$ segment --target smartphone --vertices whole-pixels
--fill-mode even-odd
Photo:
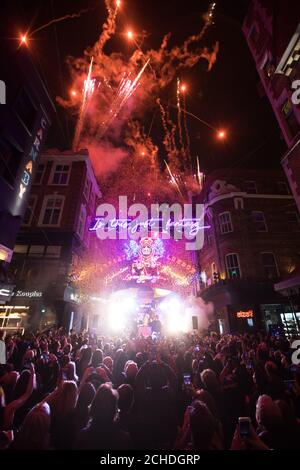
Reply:
[[[184,374],[183,377],[184,385],[187,386],[191,385],[191,374]]]
[[[249,437],[250,433],[250,427],[251,421],[249,417],[239,417],[239,428],[240,436],[243,438]]]

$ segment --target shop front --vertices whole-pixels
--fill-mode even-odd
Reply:
[[[290,335],[296,330],[292,327],[292,323],[295,327],[294,315],[291,309],[289,302],[281,295],[274,291],[273,284],[266,282],[267,283],[242,280],[223,280],[203,290],[200,294],[204,301],[213,303],[214,307],[215,321],[213,326],[222,334],[230,332],[233,333],[252,333],[256,331],[264,331],[268,333],[275,334],[279,332]]]
[[[23,290],[21,289],[15,288],[12,293],[9,300],[7,300],[4,304],[0,305],[0,328],[10,332],[20,331],[22,332],[26,329],[30,329],[38,312],[43,310],[43,293],[38,291]]]
[[[64,326],[67,330],[74,329],[79,332],[83,327],[82,322],[81,308],[78,296],[72,287],[64,286],[52,286],[44,291],[34,290],[26,290],[15,288],[8,302],[0,306],[0,329],[4,329],[8,331],[41,330],[45,330],[55,326]]]

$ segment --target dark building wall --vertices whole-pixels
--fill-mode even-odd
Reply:
[[[2,42],[1,55],[1,74],[0,79],[4,81],[6,86],[6,104],[0,105],[0,221],[0,243],[12,251],[14,246],[18,230],[26,209],[28,197],[39,159],[55,109],[44,83],[35,66],[27,50],[23,48],[16,50],[9,48],[4,48]]]
[[[270,102],[287,146],[288,150],[282,157],[282,164],[299,210],[300,212],[300,146],[299,142],[300,136],[300,105],[293,100],[294,89],[292,84],[300,78],[299,46],[300,42],[300,2],[296,0],[287,1],[281,0],[262,0],[252,0],[247,14],[244,21],[243,30],[250,50],[253,56],[258,73],[265,92]]]

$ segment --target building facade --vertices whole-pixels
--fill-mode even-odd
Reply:
[[[205,231],[204,247],[199,251],[200,295],[204,300],[214,302],[216,326],[221,332],[232,331],[250,331],[254,329],[284,328],[290,333],[298,327],[294,320],[288,300],[274,290],[274,282],[292,272],[300,257],[300,228],[298,211],[283,174],[279,171],[227,170],[213,171],[206,180],[199,201],[205,204],[205,224],[211,227]]]
[[[256,67],[266,94],[271,104],[287,146],[287,151],[282,157],[282,164],[299,211],[300,211],[300,21],[300,4],[298,0],[291,0],[287,2],[283,0],[252,0],[243,25],[243,30],[249,47],[255,61]]]
[[[7,322],[18,313],[20,322],[33,328],[40,327],[44,328],[53,324],[80,329],[84,326],[85,316],[84,306],[80,304],[78,294],[70,282],[70,275],[80,260],[91,255],[97,248],[97,239],[90,234],[89,227],[101,194],[86,150],[81,150],[75,154],[71,151],[61,152],[57,150],[49,150],[41,155],[21,229],[18,236],[10,268],[10,273],[15,285],[14,293],[9,303],[4,306]]]
[[[9,281],[7,275],[7,269],[11,260],[16,239],[26,208],[31,186],[36,173],[40,154],[44,145],[55,109],[44,83],[27,50],[23,48],[17,48],[8,44],[5,40],[1,41],[0,49],[1,55],[1,80],[0,129],[0,263],[0,305],[10,299],[14,287]]]

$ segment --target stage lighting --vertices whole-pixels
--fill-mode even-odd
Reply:
[[[107,312],[108,316],[108,326],[111,331],[119,332],[125,329],[129,316],[135,313],[137,309],[137,305],[136,301],[134,297],[128,295],[128,293],[122,292],[115,295],[111,298],[108,304],[108,308]]]
[[[125,322],[124,313],[123,313],[119,302],[117,302],[112,301],[109,305],[108,310],[108,325],[109,329],[114,331],[116,332],[121,331],[124,327],[125,326]]]
[[[182,309],[182,304],[181,300],[177,297],[168,297],[170,298],[166,298],[159,304],[159,309],[164,312],[168,312],[169,314],[174,315],[179,314]]]

